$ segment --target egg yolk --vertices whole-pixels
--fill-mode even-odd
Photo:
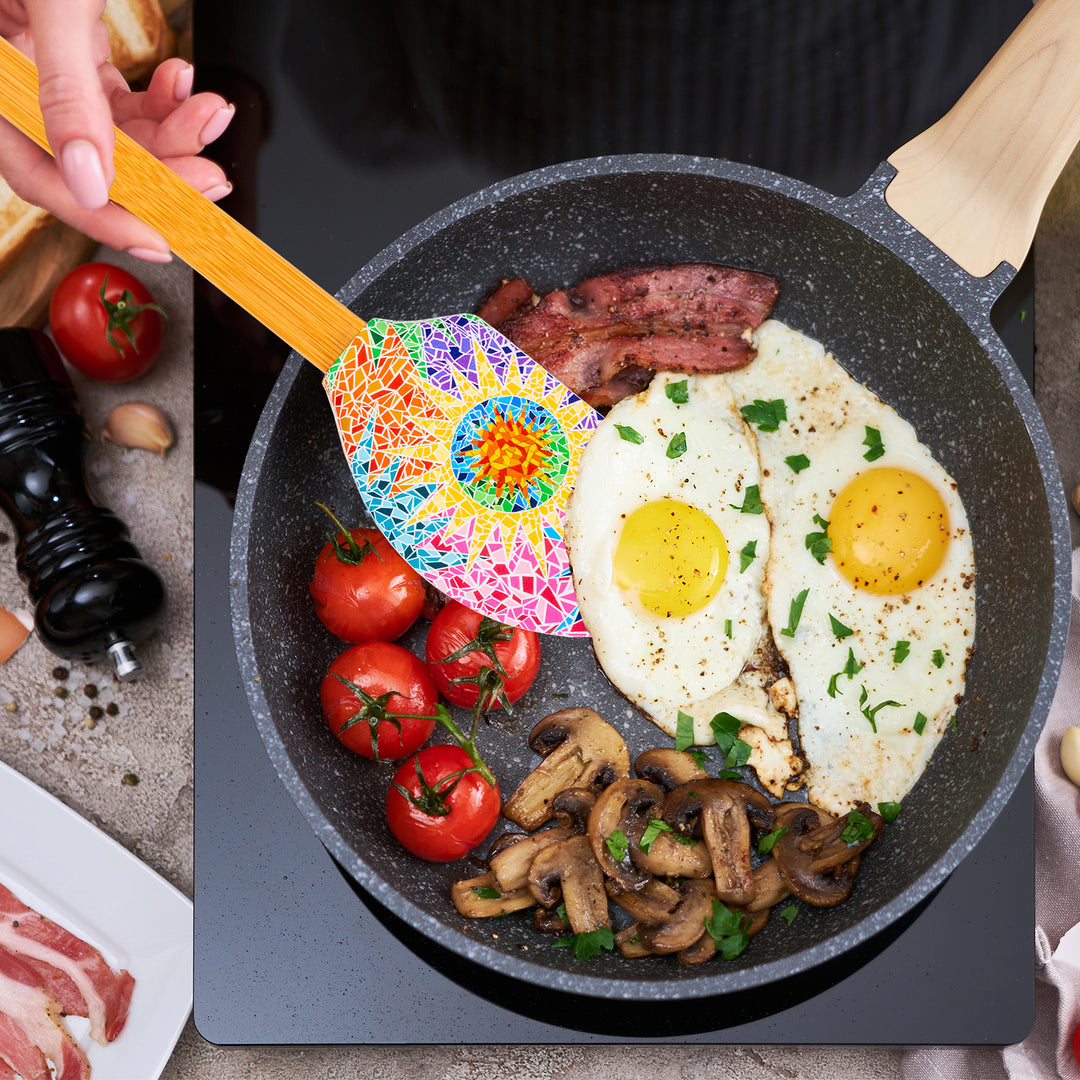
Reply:
[[[881,467],[863,471],[842,489],[833,503],[827,533],[831,541],[831,552],[836,568],[857,588],[879,594],[899,594],[918,588],[935,573],[943,561],[949,541],[950,525],[947,507],[937,488],[920,475],[901,468]]]
[[[615,580],[620,586],[636,591],[643,606],[651,612],[662,617],[686,616],[704,607],[717,593],[726,573],[728,560],[727,544],[721,530],[709,516],[699,509],[681,501],[664,499],[646,503],[627,517],[616,547],[613,562]]]

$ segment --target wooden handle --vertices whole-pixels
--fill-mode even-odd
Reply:
[[[888,160],[899,171],[884,194],[890,206],[973,276],[984,277],[1004,261],[1019,269],[1029,250],[1045,200],[1080,137],[1080,0],[1040,0],[951,110],[940,121],[896,151]]]
[[[366,323],[123,133],[116,129],[115,163],[117,175],[109,196],[163,235],[174,252],[193,268],[321,370],[325,372],[364,327]],[[38,102],[38,78],[33,63],[0,37],[0,113],[44,149],[49,150]]]

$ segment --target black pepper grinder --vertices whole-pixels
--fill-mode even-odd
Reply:
[[[72,384],[51,340],[39,330],[0,328],[0,505],[17,531],[17,571],[35,605],[35,627],[40,640],[53,653],[68,660],[95,661],[111,658],[118,679],[131,680],[142,671],[133,646],[148,636],[158,624],[166,596],[162,579],[140,556],[124,523],[111,511],[96,503],[87,490],[83,456],[87,433]]]

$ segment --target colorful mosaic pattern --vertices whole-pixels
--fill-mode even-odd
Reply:
[[[377,526],[419,573],[453,598],[500,621],[546,633],[587,637],[578,611],[563,534],[564,511],[581,454],[599,419],[598,414],[482,320],[469,314],[415,322],[371,320],[328,372],[324,381],[355,482]]]

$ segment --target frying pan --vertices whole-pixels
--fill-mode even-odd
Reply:
[[[287,363],[258,425],[240,484],[232,545],[234,628],[244,682],[262,738],[283,782],[332,856],[366,891],[428,939],[489,969],[538,986],[585,995],[640,1001],[695,999],[765,985],[852,949],[912,910],[970,852],[1008,799],[1030,758],[1051,701],[1068,628],[1068,535],[1065,502],[1048,438],[1028,390],[989,321],[990,307],[1015,273],[1007,262],[976,278],[892,211],[884,193],[897,170],[884,163],[853,196],[842,199],[747,165],[701,158],[631,155],[574,162],[518,176],[461,200],[417,226],[358,272],[338,294],[353,309],[402,317],[472,309],[500,278],[521,273],[541,292],[596,274],[647,262],[714,260],[769,270],[783,281],[775,316],[824,342],[843,364],[909,420],[958,485],[971,521],[978,572],[976,649],[955,733],[948,733],[897,820],[864,857],[852,899],[830,911],[803,910],[790,928],[775,919],[738,959],[686,969],[667,958],[629,961],[613,953],[583,964],[536,932],[527,916],[502,919],[497,926],[461,921],[447,899],[451,881],[476,872],[470,864],[424,865],[402,851],[382,823],[388,769],[352,755],[328,734],[318,708],[318,682],[341,644],[330,638],[313,613],[306,586],[323,534],[314,498],[359,516],[360,510],[317,373],[295,354]],[[668,742],[606,684],[585,641],[546,639],[541,677],[510,718],[493,721],[482,734],[483,750],[507,793],[535,763],[525,738],[534,720],[569,704],[588,704],[622,728],[632,752]]]

